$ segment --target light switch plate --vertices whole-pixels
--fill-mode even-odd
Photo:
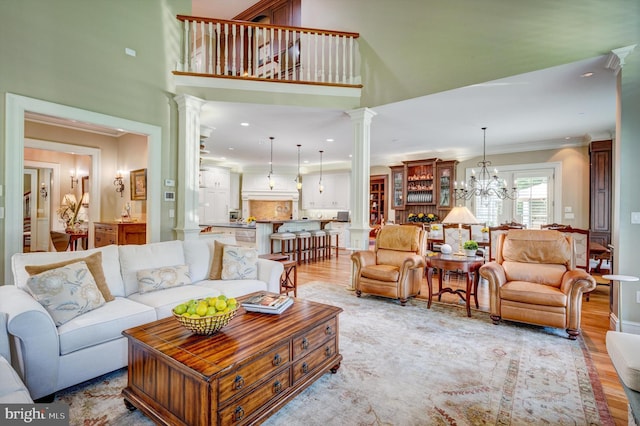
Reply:
[[[170,187],[174,187],[175,185],[175,180],[171,179],[165,179],[165,186]]]
[[[575,214],[573,213],[565,213],[564,216],[565,219],[575,219]]]
[[[632,212],[631,215],[631,223],[634,224],[640,224],[640,212]]]

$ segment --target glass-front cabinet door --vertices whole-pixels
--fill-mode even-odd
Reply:
[[[450,161],[441,161],[436,164],[436,178],[438,199],[436,208],[445,210],[450,209],[455,205],[453,190],[457,161],[454,160]]]
[[[397,166],[391,167],[392,195],[392,208],[395,210],[401,210],[405,208],[404,189],[404,166]]]

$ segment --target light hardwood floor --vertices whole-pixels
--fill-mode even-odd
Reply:
[[[605,335],[609,325],[609,286],[600,286],[590,295],[590,301],[583,301],[582,322],[582,335],[589,350],[604,390],[609,409],[616,425],[627,425],[627,399],[606,350],[605,343]],[[298,287],[313,281],[333,282],[346,287],[350,286],[351,263],[349,251],[341,250],[337,259],[334,255],[330,260],[327,260],[304,264],[298,266]],[[487,285],[480,284],[479,297],[480,310],[488,312],[488,294]],[[442,297],[443,302],[457,303],[457,296],[446,294]],[[426,279],[424,279],[422,294],[428,295]],[[456,287],[455,277],[451,287]],[[474,311],[471,315],[482,315]]]

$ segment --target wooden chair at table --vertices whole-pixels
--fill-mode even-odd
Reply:
[[[52,243],[56,251],[60,252],[68,250],[71,236],[64,232],[50,231],[50,235]]]
[[[571,226],[567,225],[554,223],[552,224],[545,224],[541,225],[541,229],[557,230],[561,230]]]

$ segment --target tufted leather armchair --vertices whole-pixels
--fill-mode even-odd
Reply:
[[[520,230],[512,229],[498,237],[495,261],[483,265],[480,269],[481,276],[489,281],[490,316],[496,325],[501,318],[514,321],[566,329],[570,339],[576,339],[580,332],[582,294],[593,290],[596,285],[594,278],[585,271],[575,268],[575,255],[572,237],[553,230]]]
[[[424,257],[426,251],[427,233],[422,228],[411,225],[389,225],[381,228],[376,237],[374,250],[361,251],[353,253],[351,257],[354,266],[353,281],[353,286],[358,297],[365,293],[396,299],[404,306],[409,298],[419,293],[426,264]]]

